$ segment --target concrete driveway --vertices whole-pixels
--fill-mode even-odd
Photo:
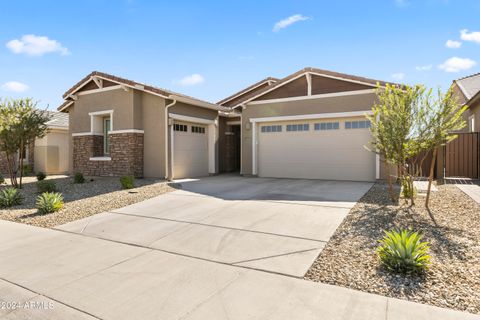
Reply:
[[[100,214],[64,225],[57,229],[163,251],[189,257],[302,278],[350,209],[363,194],[371,187],[371,183],[309,180],[247,178],[231,175],[222,175],[195,180],[178,181],[181,185],[181,189],[137,204],[113,211]]]

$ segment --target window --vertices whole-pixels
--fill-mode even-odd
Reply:
[[[264,133],[278,132],[282,132],[282,126],[280,125],[272,125],[268,126],[261,126],[261,132]]]
[[[103,145],[104,154],[108,155],[109,153],[109,133],[111,130],[111,121],[109,117],[108,118],[104,118],[103,123]]]
[[[181,124],[174,124],[174,131],[176,131],[187,132],[188,130],[188,129],[187,125]]]
[[[371,126],[371,124],[369,120],[360,120],[358,121],[346,121],[345,124],[345,129],[361,129],[370,128]]]
[[[309,124],[293,124],[291,125],[287,125],[287,131],[309,131]]]
[[[476,116],[472,115],[468,118],[468,128],[469,132],[474,132],[475,130],[475,117]]]
[[[192,126],[191,128],[191,132],[194,133],[205,134],[205,127],[196,126]]]
[[[339,128],[339,122],[324,122],[320,123],[315,123],[314,126],[314,130],[319,130],[323,131],[324,130],[338,130]]]

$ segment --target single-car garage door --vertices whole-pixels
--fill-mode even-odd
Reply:
[[[262,177],[296,178],[311,179],[343,180],[360,181],[375,181],[375,154],[367,150],[363,146],[368,146],[371,136],[369,129],[370,123],[363,117],[356,118],[324,119],[303,121],[260,123],[258,127],[258,175]]]
[[[175,122],[174,125],[173,170],[173,176],[175,179],[206,176],[208,175],[208,129],[205,125],[183,122]]]

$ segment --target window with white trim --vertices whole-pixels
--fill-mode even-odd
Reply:
[[[205,127],[197,126],[191,126],[191,132],[194,133],[205,134]]]
[[[282,132],[282,126],[280,125],[270,125],[266,126],[261,126],[261,132],[263,133],[267,133]]]
[[[187,132],[188,132],[188,126],[183,124],[175,124],[173,125],[174,127],[174,131]]]
[[[356,121],[345,121],[345,129],[361,129],[370,128],[371,126],[371,124],[369,120],[360,120]]]
[[[109,146],[110,148],[109,141],[109,133],[111,130],[111,121],[110,117],[105,117],[103,120],[103,146],[104,154],[107,155],[109,154]]]
[[[287,131],[291,132],[294,131],[309,131],[309,124],[290,124],[292,125],[287,125]]]
[[[320,123],[315,123],[314,126],[314,130],[318,131],[331,130],[338,130],[339,128],[339,122],[322,122]]]

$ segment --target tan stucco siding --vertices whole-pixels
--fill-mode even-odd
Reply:
[[[74,119],[74,121],[70,121],[70,128],[72,133],[90,132],[91,128],[91,119],[89,115],[90,112],[113,110],[113,130],[123,130],[135,128],[134,123],[134,94],[133,90],[124,91],[123,89],[119,89],[83,95],[78,95],[78,100],[74,102],[75,106],[69,109],[70,119]]]
[[[60,174],[69,172],[69,136],[67,130],[50,130],[46,136],[35,141],[35,155],[34,159],[35,163],[34,167],[37,172],[41,171],[47,174]]]
[[[143,93],[141,96],[141,108],[139,108],[142,116],[142,126],[144,129],[144,177],[165,177],[165,99],[149,94]]]
[[[252,118],[300,115],[330,113],[361,111],[369,111],[378,97],[373,93],[365,94],[327,98],[273,103],[253,105],[248,105],[242,114],[242,137],[241,141],[242,145],[242,173],[246,175],[252,174],[252,126],[250,122],[251,117]]]
[[[214,110],[212,110],[191,105],[181,102],[177,102],[175,105],[170,108],[169,109],[169,113],[177,114],[182,115],[193,117],[201,118],[205,119],[212,120],[216,119],[218,115],[218,111]]]

